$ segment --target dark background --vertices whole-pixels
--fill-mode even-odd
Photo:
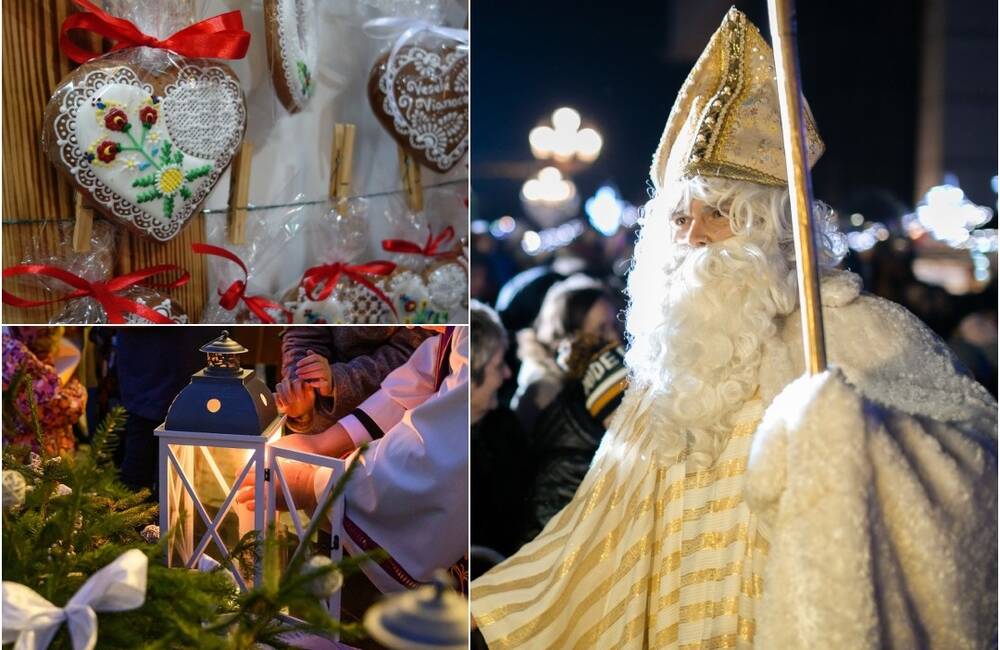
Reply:
[[[922,2],[849,0],[838,2],[797,2],[798,38],[803,88],[828,149],[814,170],[814,195],[843,210],[880,194],[885,203],[899,202],[909,207],[947,172],[954,173],[973,202],[995,207],[996,197],[989,184],[997,169],[997,6],[995,2],[928,0]],[[546,122],[555,107],[573,106],[605,139],[601,155],[589,169],[573,177],[582,199],[606,181],[614,182],[625,199],[640,205],[647,197],[647,167],[678,89],[730,5],[727,1],[593,2],[510,0],[472,3],[472,120],[473,218],[492,220],[506,214],[522,219],[518,195],[522,181],[543,165],[532,160],[527,138],[530,128]],[[735,2],[770,41],[766,1]]]

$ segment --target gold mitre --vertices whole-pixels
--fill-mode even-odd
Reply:
[[[658,191],[670,181],[701,175],[748,181],[760,184],[787,187],[787,181],[773,51],[752,23],[735,7],[730,10],[685,81],[673,105],[651,167],[650,177]],[[825,150],[811,112],[803,97],[805,120],[807,155],[810,169]]]

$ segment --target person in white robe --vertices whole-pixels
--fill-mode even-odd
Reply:
[[[364,443],[369,446],[345,489],[344,548],[353,555],[379,547],[388,553],[386,560],[361,566],[367,577],[383,593],[412,588],[429,581],[437,569],[451,569],[467,555],[468,525],[468,332],[466,327],[447,327],[436,336],[426,339],[406,362],[385,377],[380,388],[350,414],[319,435],[297,434],[281,439],[279,446],[336,457],[343,456]],[[330,470],[303,464],[286,464],[282,470],[296,506],[311,512],[329,482]],[[254,495],[250,486],[237,497],[237,503],[252,503]],[[283,493],[278,489],[279,508],[285,508]]]
[[[472,617],[490,648],[776,648],[985,647],[996,641],[997,404],[983,387],[961,372],[944,343],[899,305],[861,293],[857,275],[832,269],[845,251],[828,207],[816,204],[818,249],[825,268],[821,290],[830,372],[797,381],[804,367],[787,186],[773,58],[770,47],[743,14],[732,8],[690,74],[671,112],[650,173],[658,193],[645,210],[628,285],[630,303],[627,314],[629,387],[583,483],[572,500],[528,545],[471,584]],[[810,166],[819,158],[824,146],[806,105],[806,142]]]

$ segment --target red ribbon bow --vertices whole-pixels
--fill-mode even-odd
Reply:
[[[456,255],[454,251],[446,251],[438,252],[439,248],[454,237],[454,231],[453,227],[449,226],[436,236],[431,233],[428,234],[427,240],[423,247],[413,242],[407,240],[393,239],[389,239],[383,240],[382,245],[383,250],[390,252],[417,254],[427,257],[440,257]]]
[[[283,314],[285,323],[290,323],[292,318],[292,312],[280,304],[259,296],[246,296],[246,282],[248,278],[248,269],[240,258],[226,249],[208,244],[192,243],[192,250],[196,253],[221,257],[237,264],[242,270],[244,274],[243,280],[236,280],[229,286],[225,292],[219,291],[220,298],[219,303],[226,311],[231,311],[242,301],[252,313],[256,315],[263,323],[273,324],[278,322],[265,310],[269,308],[278,310]]]
[[[306,295],[311,301],[322,301],[329,297],[342,275],[347,277],[367,288],[388,306],[395,316],[396,309],[386,294],[365,277],[365,274],[373,276],[387,276],[397,267],[394,263],[382,261],[374,261],[360,265],[350,265],[340,262],[313,267],[306,270],[300,284],[305,289]],[[314,295],[314,290],[321,285],[323,286],[318,295]]]
[[[102,54],[75,45],[67,36],[70,31],[79,29],[93,32],[114,41],[112,51],[135,46],[142,46],[170,50],[184,56],[192,57],[226,59],[239,59],[245,56],[249,46],[250,34],[244,28],[240,11],[232,11],[203,20],[177,32],[165,39],[161,40],[144,33],[132,22],[106,13],[87,0],[71,0],[83,11],[68,16],[62,24],[60,36],[60,47],[70,59],[77,63],[84,63]]]
[[[177,265],[169,264],[158,265],[139,270],[104,282],[91,282],[59,267],[39,264],[23,264],[4,269],[1,275],[5,278],[21,275],[38,275],[52,277],[74,287],[75,291],[55,299],[39,301],[27,300],[9,293],[4,289],[2,293],[3,303],[18,307],[36,307],[84,297],[92,297],[99,302],[106,312],[109,324],[126,324],[125,314],[134,314],[156,324],[173,324],[169,318],[147,306],[116,294],[122,291],[160,273],[179,271],[183,274],[172,282],[162,283],[149,283],[149,286],[161,288],[176,288],[185,285],[190,279],[189,273]]]

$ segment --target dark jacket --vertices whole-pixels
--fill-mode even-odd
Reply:
[[[535,467],[533,483],[528,498],[529,513],[521,542],[526,543],[538,535],[550,519],[569,503],[586,474],[605,432],[603,425],[594,419],[587,410],[581,380],[575,379],[567,383],[557,397],[540,415],[532,437]]]
[[[285,424],[291,431],[299,433],[314,433],[324,430],[352,411],[380,387],[382,381],[390,372],[407,361],[417,347],[434,332],[420,328],[381,326],[311,327],[291,327],[284,331],[282,342],[282,377],[296,378],[295,364],[311,350],[330,361],[333,393],[330,397],[317,395],[314,412],[298,418],[289,418]]]

